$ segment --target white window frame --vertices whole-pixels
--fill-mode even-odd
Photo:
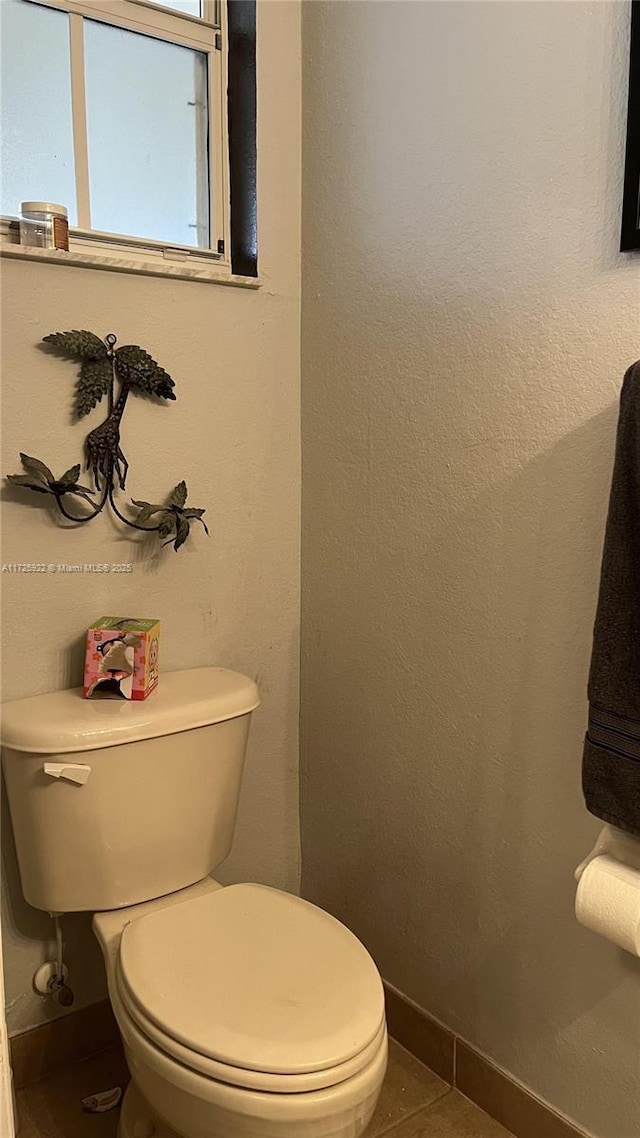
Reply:
[[[69,252],[21,247],[16,219],[0,218],[0,248],[4,255],[156,275],[168,275],[191,279],[214,279],[257,286],[257,279],[232,277],[230,259],[230,218],[227,89],[227,53],[226,0],[202,0],[202,18],[179,12],[147,0],[26,0],[31,3],[68,12],[69,21],[72,113],[78,226],[69,230]],[[90,228],[90,209],[83,38],[83,17],[156,38],[201,52],[207,55],[209,221],[211,248],[199,248],[125,235],[100,232]]]

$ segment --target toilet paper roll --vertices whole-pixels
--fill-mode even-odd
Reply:
[[[608,855],[601,855],[594,858],[587,866],[582,874],[577,888],[575,910],[579,922],[634,955],[640,958],[640,871],[629,866]]]

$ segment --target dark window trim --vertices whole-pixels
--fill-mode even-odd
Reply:
[[[257,209],[256,86],[256,0],[228,0],[228,117],[230,176],[231,267],[234,274],[257,277],[258,273],[257,262]]]
[[[624,187],[620,251],[640,249],[640,0],[632,0],[631,11],[631,40],[628,109]]]

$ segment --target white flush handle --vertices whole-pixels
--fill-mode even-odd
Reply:
[[[79,785],[85,785],[91,772],[91,767],[85,764],[65,763],[49,763],[45,762],[43,767],[44,773],[53,778],[59,779],[61,778]]]

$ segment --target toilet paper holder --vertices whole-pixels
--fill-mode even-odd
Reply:
[[[624,864],[640,871],[640,839],[635,838],[631,835],[606,823],[600,832],[592,849],[589,853],[577,867],[574,873],[575,881],[579,882],[587,866],[598,856],[607,854]]]

